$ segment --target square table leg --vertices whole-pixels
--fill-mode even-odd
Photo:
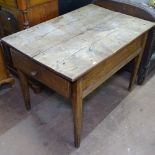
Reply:
[[[75,82],[72,85],[72,90],[71,94],[72,93],[71,97],[72,103],[73,114],[74,130],[74,137],[75,147],[77,147],[77,149],[80,145],[80,137],[81,133],[82,119],[82,105],[83,107],[82,100],[83,100],[82,95],[82,83],[80,80]]]
[[[132,91],[135,83],[137,79],[137,75],[141,60],[142,54],[140,54],[136,57],[135,57],[133,61],[134,65],[133,70],[131,74],[130,83],[128,89],[130,91]]]
[[[21,88],[23,95],[25,103],[26,109],[29,110],[31,109],[30,98],[29,88],[28,81],[27,77],[22,71],[18,70],[18,75],[20,80]]]
[[[143,42],[142,40],[141,47],[142,45],[141,51],[134,59],[134,65],[133,70],[131,74],[130,83],[128,89],[129,91],[133,91],[132,90],[137,79],[138,72],[142,58],[146,44],[147,39],[148,35],[148,33],[145,33],[144,37],[143,38]]]

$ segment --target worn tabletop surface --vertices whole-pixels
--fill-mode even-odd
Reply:
[[[48,21],[28,29],[9,36],[2,39],[3,41],[35,60],[55,71],[71,81],[75,81],[76,79],[84,74],[96,65],[102,61],[109,57],[115,53],[120,49],[128,44],[136,38],[154,26],[154,23],[146,21],[133,17],[119,13],[108,10],[92,4],[91,4],[84,7],[64,15]]]

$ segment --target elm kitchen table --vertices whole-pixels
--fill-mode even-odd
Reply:
[[[59,17],[48,21],[23,31],[17,33],[2,39],[2,44],[10,49],[12,56],[14,65],[18,71],[26,107],[29,111],[30,107],[30,98],[27,77],[34,78],[65,97],[72,101],[74,124],[75,146],[79,148],[80,142],[80,138],[82,114],[82,102],[84,98],[125,65],[133,59],[135,63],[129,86],[131,90],[136,79],[137,72],[144,48],[149,30],[155,25],[153,23],[123,14],[108,10],[98,6],[91,4],[84,7]]]

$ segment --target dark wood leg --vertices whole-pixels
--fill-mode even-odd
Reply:
[[[138,70],[139,68],[142,56],[142,53],[139,54],[139,55],[134,58],[134,65],[133,70],[131,74],[130,83],[128,89],[129,91],[133,91],[132,90],[137,79]]]
[[[72,104],[73,114],[74,130],[74,137],[75,147],[77,147],[77,149],[80,145],[81,128],[82,124],[82,85],[80,81],[76,81],[78,82],[73,83],[72,88]]]
[[[23,95],[25,103],[26,109],[29,111],[31,108],[30,100],[30,96],[29,89],[28,80],[25,74],[19,70],[18,69],[18,73],[20,80],[21,88]]]

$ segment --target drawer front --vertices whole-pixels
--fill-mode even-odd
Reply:
[[[21,53],[14,51],[16,50],[10,49],[14,65],[17,70],[20,70],[26,74],[34,79],[35,79],[52,89],[56,91],[58,93],[64,96],[65,97],[69,98],[70,96],[70,83],[65,79],[64,79],[55,73],[51,71],[44,66],[41,65],[30,58],[29,58]]]
[[[17,8],[15,7],[17,7],[16,0],[0,0],[0,5],[8,8],[9,7]]]
[[[27,3],[28,1],[28,6],[31,7],[38,5],[42,5],[41,4],[50,2],[57,1],[58,3],[58,0],[28,0]]]

